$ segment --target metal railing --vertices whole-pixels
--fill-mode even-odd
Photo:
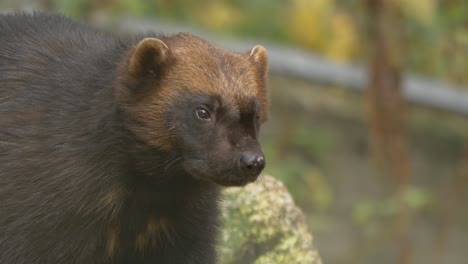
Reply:
[[[107,28],[112,27],[117,30],[129,32],[154,31],[169,34],[180,32],[190,32],[206,39],[211,42],[230,49],[240,51],[247,50],[257,44],[261,44],[267,48],[270,62],[270,69],[274,73],[298,78],[315,83],[347,88],[358,91],[365,91],[368,75],[366,66],[339,64],[300,49],[257,40],[240,40],[233,38],[223,38],[199,29],[185,25],[181,25],[155,20],[149,20],[129,18],[120,18],[112,21],[105,19],[95,21],[96,25]],[[468,88],[451,85],[406,74],[404,81],[404,95],[409,102],[429,107],[464,115],[468,115]]]

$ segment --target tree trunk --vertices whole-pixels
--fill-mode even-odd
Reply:
[[[368,32],[370,67],[370,75],[367,93],[369,121],[370,126],[371,152],[374,158],[380,175],[386,176],[384,182],[391,186],[391,193],[403,194],[408,184],[411,174],[411,170],[405,121],[405,103],[402,91],[403,44],[402,23],[402,15],[397,2],[392,0],[366,0],[366,7],[369,18],[368,23]],[[396,216],[395,223],[399,248],[399,263],[404,264],[410,263],[410,245],[408,237],[409,216],[405,204],[401,201],[399,211]]]

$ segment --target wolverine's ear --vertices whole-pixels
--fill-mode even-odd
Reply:
[[[169,56],[170,50],[168,46],[161,40],[156,38],[145,38],[138,43],[133,50],[130,56],[127,70],[131,77],[136,78],[142,77],[148,73],[154,72],[158,70],[162,64],[167,61]]]
[[[259,80],[258,84],[259,98],[262,108],[261,115],[261,122],[263,123],[267,121],[268,117],[268,111],[269,101],[267,88],[266,84],[266,80],[268,69],[268,58],[266,49],[263,46],[257,45],[251,49],[249,54],[249,58],[257,68],[258,76]]]
[[[266,49],[263,46],[259,45],[255,45],[250,51],[249,58],[253,61],[260,71],[261,74],[265,76],[268,70],[268,58]]]

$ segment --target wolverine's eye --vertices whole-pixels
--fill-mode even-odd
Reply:
[[[206,109],[202,107],[200,107],[195,110],[195,117],[199,120],[205,122],[207,122],[211,120],[211,116],[210,112]]]

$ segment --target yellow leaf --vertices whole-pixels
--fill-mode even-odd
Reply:
[[[225,31],[230,28],[232,28],[239,24],[244,19],[240,11],[233,7],[229,5],[229,3],[218,1],[213,1],[212,3],[200,10],[198,16],[202,24],[209,28],[219,31]]]
[[[330,40],[330,42],[326,51],[327,56],[339,62],[348,61],[353,58],[356,53],[357,49],[357,35],[355,27],[352,20],[348,14],[342,12],[338,12],[332,16],[331,30],[332,34]]]
[[[436,1],[434,0],[399,0],[399,3],[404,11],[409,15],[415,18],[421,22],[427,24],[431,23],[435,15],[436,7]]]
[[[290,19],[289,24],[291,37],[300,45],[312,49],[321,50],[325,43],[326,37],[326,26],[328,23],[329,15],[334,7],[334,0],[294,0],[290,13]]]

